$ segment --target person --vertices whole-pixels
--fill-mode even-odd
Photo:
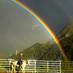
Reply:
[[[20,70],[21,72],[22,65],[23,63],[22,54],[20,54],[20,58],[18,59],[16,68],[16,72],[19,73]]]

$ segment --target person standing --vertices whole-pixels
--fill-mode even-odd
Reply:
[[[18,73],[20,72],[22,67],[23,61],[23,54],[21,53],[19,58],[17,62],[16,71]]]

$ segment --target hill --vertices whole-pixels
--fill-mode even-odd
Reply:
[[[23,54],[23,58],[27,59],[25,58],[30,59],[44,60],[59,60],[63,59],[62,55],[58,47],[55,43],[53,44],[51,44],[48,42],[43,44],[37,43],[28,48],[23,50],[16,55],[18,56],[14,55],[10,57],[13,58],[18,59],[19,58],[21,53]]]
[[[55,60],[60,59],[64,60],[64,58],[63,58],[61,53],[59,49],[55,43],[54,44],[50,44],[50,42],[48,42],[43,44],[37,43],[28,48],[23,50],[16,55],[18,56],[13,55],[12,58],[17,58],[18,60],[20,53],[23,53],[23,57],[25,58],[32,59],[36,59],[40,60],[38,59],[43,60]],[[60,33],[60,37],[59,37],[61,44],[64,49],[65,53],[67,56],[69,60],[73,60],[73,24],[70,24],[64,28]]]
[[[62,30],[60,36],[60,40],[66,54],[69,59],[69,60],[73,60],[73,24],[70,24]]]
[[[51,42],[48,42],[43,44],[37,43],[26,49],[24,49],[20,52],[16,55],[18,56],[14,55],[10,57],[18,59],[20,57],[20,53],[23,53],[23,57],[25,58],[32,59],[36,59],[40,60],[38,59],[43,60],[59,60],[57,59],[61,60],[60,59],[64,60],[64,59],[58,47],[55,43],[51,44],[49,43]],[[67,56],[69,60],[73,60],[73,55],[72,57],[73,53],[73,24],[70,24],[64,28],[60,33],[60,37],[59,37],[61,44],[64,49],[65,53]]]

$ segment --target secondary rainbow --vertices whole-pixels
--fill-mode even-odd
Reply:
[[[62,54],[66,61],[67,60],[68,60],[66,55],[65,54],[63,49],[57,37],[58,36],[55,36],[54,32],[51,30],[49,26],[47,26],[47,25],[37,14],[36,15],[34,11],[24,4],[19,1],[21,0],[11,0],[13,1],[17,4],[21,6],[22,7],[27,11],[38,20],[41,24],[48,32],[52,37],[58,46]]]

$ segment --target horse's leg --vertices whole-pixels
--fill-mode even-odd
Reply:
[[[12,73],[12,64],[9,69],[9,72]]]
[[[15,66],[13,66],[13,73],[16,73]]]
[[[10,68],[10,73],[13,73],[13,64]]]
[[[12,65],[11,73],[13,73],[13,67]]]

